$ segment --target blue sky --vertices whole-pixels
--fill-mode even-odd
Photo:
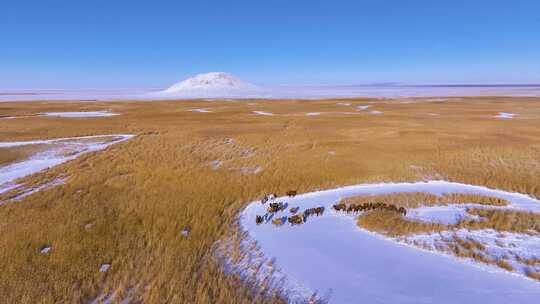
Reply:
[[[383,82],[429,83],[507,83],[540,82],[540,0],[488,1],[480,0],[426,1],[405,0],[341,1],[292,0],[284,1],[197,1],[51,0],[5,0],[0,7],[0,88],[102,88],[165,86],[196,73],[211,71],[231,72],[246,80],[261,84],[349,84]]]

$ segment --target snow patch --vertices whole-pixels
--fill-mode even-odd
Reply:
[[[40,251],[41,254],[46,254],[50,252],[51,248],[50,246],[44,246],[46,247],[42,247]]]
[[[259,111],[253,111],[253,113],[257,114],[255,115],[269,116],[273,116],[274,114],[269,112]]]
[[[467,208],[484,208],[486,205],[476,204],[460,204],[458,205],[435,206],[415,208],[409,210],[405,218],[410,220],[441,224],[450,225],[456,224],[462,220],[480,220],[480,218],[467,213]]]
[[[40,113],[40,115],[45,116],[55,117],[74,118],[79,118],[100,117],[105,117],[116,116],[120,114],[109,112],[111,111],[82,111],[80,112],[50,112]]]
[[[102,264],[100,267],[99,271],[103,273],[107,272],[111,266],[111,264],[105,263],[106,264]]]
[[[209,113],[213,112],[211,111],[206,108],[196,108],[194,109],[189,109],[186,111],[194,112],[205,113]]]
[[[511,119],[518,115],[519,114],[514,113],[504,112],[500,112],[494,117],[498,118],[507,119]]]
[[[96,151],[102,150],[113,144],[127,140],[133,137],[133,135],[120,134],[118,135],[104,135],[64,138],[45,140],[22,141],[14,142],[0,142],[0,148],[8,148],[29,145],[41,144],[50,145],[50,149],[39,152],[25,160],[4,166],[0,168],[0,194],[18,187],[13,182],[18,179],[38,172],[45,169],[55,166],[76,158],[83,154]]]
[[[252,167],[244,167],[240,168],[240,172],[243,174],[257,174],[263,171],[261,166],[254,166]]]
[[[365,110],[371,107],[370,105],[361,105],[356,107],[357,109],[363,111],[361,110]]]
[[[31,116],[6,116],[4,117],[0,117],[0,119],[10,120],[13,119],[23,118],[28,117],[33,117]]]
[[[219,160],[214,160],[210,162],[210,165],[212,169],[216,170],[220,167],[222,162]]]

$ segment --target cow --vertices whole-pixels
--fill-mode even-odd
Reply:
[[[286,194],[287,196],[291,197],[295,197],[297,195],[297,191],[295,190],[289,190],[291,191],[287,191]]]
[[[286,205],[281,202],[272,202],[274,203],[270,203],[268,208],[267,209],[268,212],[272,213],[280,211],[285,209],[286,207]]]
[[[297,215],[291,216],[288,218],[288,222],[292,224],[290,225],[299,225],[306,221],[304,220],[303,215],[298,214]]]
[[[315,214],[318,216],[323,214],[325,209],[325,208],[321,206],[322,207],[319,207],[315,208]]]
[[[256,215],[256,219],[254,220],[256,220],[256,224],[259,225],[263,223],[263,216],[259,215]]]
[[[347,207],[346,204],[342,203],[338,203],[340,204],[335,204],[333,205],[333,209],[335,209],[337,211],[345,211]]]
[[[269,201],[271,201],[275,199],[277,197],[276,194],[267,194],[262,198],[261,202],[263,205]]]
[[[282,218],[277,218],[272,220],[272,224],[274,224],[276,226],[281,226],[286,222],[287,218],[288,217],[280,217]]]
[[[311,215],[318,215],[316,216],[322,215],[324,211],[324,207],[320,206],[322,207],[311,208],[307,209],[304,211],[304,215],[307,217]]]
[[[290,208],[290,212],[293,214],[296,214],[298,212],[299,208],[300,207],[292,207],[294,208]]]

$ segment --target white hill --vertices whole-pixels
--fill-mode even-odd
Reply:
[[[167,97],[190,98],[238,98],[263,97],[268,92],[264,89],[260,87],[244,81],[230,74],[222,72],[209,72],[211,73],[200,74],[177,83],[158,93],[162,96]]]

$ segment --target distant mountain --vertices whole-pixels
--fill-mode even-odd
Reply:
[[[212,72],[208,73],[200,74],[184,80],[173,85],[165,90],[159,92],[160,95],[165,96],[184,98],[225,98],[229,97],[234,98],[259,97],[264,97],[266,90],[263,88],[244,81],[230,74],[222,72]]]

